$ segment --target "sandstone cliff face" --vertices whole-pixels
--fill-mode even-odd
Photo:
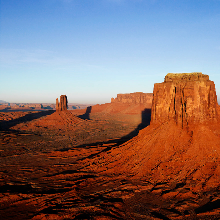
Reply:
[[[121,94],[117,94],[117,98],[112,98],[111,101],[113,103],[121,103],[138,104],[150,104],[152,103],[153,95],[152,93],[147,93],[139,92],[135,92],[137,93]]]
[[[176,182],[183,183],[184,187],[189,188],[194,192],[206,191],[215,188],[220,187],[220,126],[218,122],[218,106],[214,83],[210,81],[208,76],[201,73],[193,73],[189,74],[169,74],[165,77],[165,81],[162,83],[155,84],[152,111],[151,125],[140,131],[138,135],[120,146],[113,149],[107,154],[103,153],[94,163],[94,168],[91,166],[94,171],[106,172],[107,174],[112,173],[117,173],[121,175],[131,176],[132,179],[145,179],[153,184],[156,182],[160,184],[164,183],[172,185]]]
[[[214,82],[209,80],[209,76],[201,73],[192,73],[172,74],[170,73],[165,76],[165,79],[163,83],[156,83],[154,86],[154,92],[152,106],[152,110],[151,123],[160,122],[158,123],[164,122],[170,120],[174,120],[178,124],[185,126],[189,124],[194,123],[216,122],[218,117],[218,108],[217,99]]]
[[[57,97],[56,102],[56,111],[62,111],[67,110],[67,105],[68,101],[67,100],[67,96],[65,95],[61,95],[60,98],[60,102],[59,102]]]

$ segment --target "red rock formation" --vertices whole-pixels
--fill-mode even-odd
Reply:
[[[152,101],[153,95],[152,93],[148,93],[136,92],[137,93],[119,94],[118,94],[116,98],[111,98],[111,103],[107,103],[100,105],[96,105],[92,106],[91,111],[92,113],[97,112],[114,113],[133,114],[142,114],[146,109],[150,109],[152,105]]]
[[[56,102],[56,111],[62,111],[67,110],[67,105],[68,101],[67,100],[67,96],[65,95],[61,95],[60,98],[60,104],[57,97]]]
[[[141,130],[137,136],[121,146],[112,150],[108,155],[103,154],[103,158],[100,157],[95,168],[97,170],[97,166],[100,166],[100,170],[109,173],[118,173],[121,175],[131,176],[136,179],[145,178],[149,181],[156,182],[167,181],[171,183],[174,181],[178,182],[187,180],[189,184],[198,184],[197,190],[206,189],[219,186],[220,177],[220,126],[217,122],[218,118],[217,109],[218,107],[214,83],[208,79],[208,76],[200,73],[192,73],[190,74],[168,74],[165,78],[165,83],[155,84],[152,112],[152,121],[151,125]]]
[[[117,94],[117,98],[112,98],[111,101],[113,103],[118,102],[116,103],[121,103],[138,104],[151,104],[152,102],[153,94],[151,93],[136,92],[136,93],[121,94]]]
[[[34,131],[32,132],[39,131],[46,131],[50,130],[55,132],[55,131],[59,130],[62,132],[64,132],[68,125],[68,130],[71,131],[76,130],[76,126],[81,126],[78,124],[85,124],[84,120],[79,118],[78,117],[74,115],[73,111],[56,111],[54,113],[43,118],[38,119],[30,121],[28,124],[28,125],[19,124],[14,127],[16,129]]]
[[[183,126],[192,123],[216,122],[218,117],[218,108],[217,99],[214,82],[209,80],[209,76],[201,73],[190,73],[174,74],[170,73],[165,76],[165,79],[163,83],[156,83],[154,86],[154,94],[152,106],[152,117],[151,119],[152,123],[159,122],[159,123],[174,119],[175,122]]]
[[[25,129],[33,127],[33,132],[40,128],[42,136],[18,132],[17,139],[13,140],[17,132],[11,134],[11,141],[5,131],[2,136],[2,142],[4,146],[0,148],[2,156],[0,175],[1,199],[0,203],[1,207],[0,214],[3,219],[95,219],[208,219],[220,219],[219,211],[220,207],[220,125],[215,123],[218,119],[216,97],[213,82],[209,81],[207,76],[198,73],[194,74],[167,75],[164,83],[155,84],[152,124],[139,132],[134,138],[124,143],[120,141],[114,144],[111,140],[105,143],[98,142],[87,146],[83,145],[79,146],[74,144],[80,139],[80,145],[87,135],[96,134],[96,120],[85,121],[74,116],[74,111],[67,111],[57,112],[41,120],[32,121],[28,124],[19,124]],[[106,131],[106,120],[103,120],[101,129]],[[119,103],[109,103],[109,109],[119,105]],[[91,130],[87,130],[81,135],[78,131],[89,128],[89,124]],[[9,148],[11,142],[16,144],[14,148]],[[46,137],[47,130],[53,129]],[[26,147],[27,141],[31,147]],[[58,130],[54,133],[54,127]],[[23,142],[27,134],[26,142]],[[71,129],[73,133],[68,133]],[[101,110],[103,106],[99,106]]]

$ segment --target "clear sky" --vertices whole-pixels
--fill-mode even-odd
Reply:
[[[220,98],[220,0],[215,0],[0,0],[0,100],[11,102],[23,102],[54,103],[56,98],[63,94],[67,95],[69,102],[92,104],[110,102],[111,97],[115,97],[119,93],[142,92],[153,92],[154,83],[162,82],[166,74],[170,72],[202,72],[209,75],[211,80],[215,81],[217,94]]]

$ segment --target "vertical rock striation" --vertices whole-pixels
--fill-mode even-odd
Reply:
[[[197,123],[216,122],[218,117],[218,108],[217,99],[214,82],[209,80],[209,76],[198,72],[194,73],[184,73],[178,74],[168,73],[165,77],[164,83],[157,83],[154,85],[154,89],[152,105],[151,123],[162,123],[166,121],[173,120],[178,124],[183,126],[187,126],[193,123]]]
[[[66,95],[61,95],[60,98],[60,103],[57,97],[56,102],[56,111],[62,111],[67,110],[68,106],[67,108],[68,105],[67,95],[66,97]]]

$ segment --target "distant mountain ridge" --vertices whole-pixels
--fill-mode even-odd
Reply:
[[[9,103],[3,100],[0,100],[0,103]]]

